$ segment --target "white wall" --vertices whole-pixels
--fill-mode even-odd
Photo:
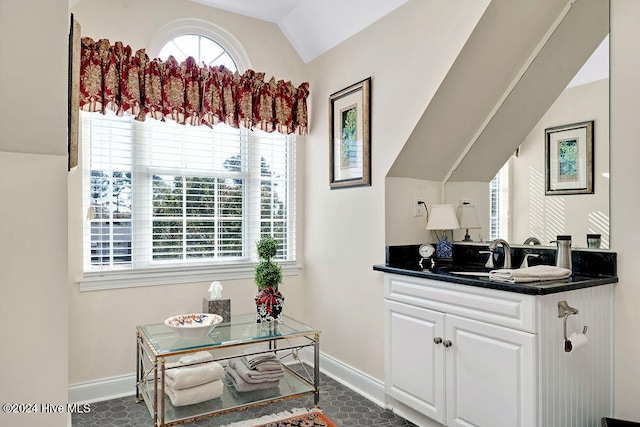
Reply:
[[[0,318],[0,403],[48,403],[65,406],[67,402],[68,345],[67,258],[66,148],[67,98],[67,42],[68,27],[67,0],[2,0],[0,6],[0,180]],[[66,424],[68,414],[9,414],[0,412],[0,426],[61,426]]]
[[[433,232],[426,230],[427,214],[424,205],[418,207],[421,216],[414,216],[414,202],[416,197],[424,201],[429,209],[432,205],[441,203],[441,190],[442,186],[440,182],[427,181],[410,178],[397,178],[387,177],[385,181],[385,237],[386,245],[396,245],[417,244],[427,242],[438,242]]]
[[[640,113],[640,81],[637,76],[640,69],[640,28],[637,24],[640,14],[640,3],[636,0],[611,0],[611,194],[611,248],[618,253],[618,274],[620,281],[615,287],[615,416],[640,422],[640,325],[640,285],[638,279],[640,275],[640,261],[638,246],[640,239],[640,230],[637,213],[640,208],[640,169],[637,164],[640,153],[637,136],[638,120]]]
[[[414,238],[398,230],[398,235],[385,235],[386,214],[393,210],[394,199],[384,200],[388,194],[385,176],[485,7],[487,3],[470,0],[451,2],[429,0],[411,0],[384,18],[308,64],[312,95],[312,127],[306,143],[305,206],[305,262],[304,279],[307,290],[309,321],[323,332],[321,338],[322,351],[363,373],[377,379],[383,379],[383,276],[371,269],[374,264],[384,263],[385,243],[398,241],[418,243],[425,239],[424,226],[417,222]],[[328,102],[330,94],[371,76],[372,172],[372,186],[329,190]],[[412,211],[405,203],[414,195],[408,192],[398,197],[399,209],[405,214],[396,221],[414,222]],[[428,194],[424,196],[437,201],[441,194]]]
[[[202,298],[208,296],[207,290],[211,281],[219,279],[215,277],[205,283],[180,284],[99,291],[81,292],[75,278],[82,276],[82,223],[85,213],[81,204],[81,171],[79,167],[69,178],[69,240],[70,254],[69,303],[69,384],[78,387],[92,381],[132,374],[135,370],[135,325],[163,322],[165,318],[178,313],[202,310]],[[158,29],[180,18],[196,18],[206,20],[223,28],[238,39],[248,55],[253,69],[284,80],[290,80],[296,85],[305,80],[303,63],[276,25],[203,6],[191,1],[169,0],[84,0],[71,10],[82,27],[82,35],[96,39],[107,38],[112,42],[119,41],[131,45],[132,49],[148,48]],[[254,296],[256,289],[252,279],[222,280],[225,297],[231,298],[232,314],[255,312]],[[305,289],[301,276],[285,276],[281,289],[285,297],[285,314],[305,321]],[[302,227],[304,223],[304,192],[301,184],[297,195],[299,206],[297,213],[298,229],[298,256],[300,261],[304,260]],[[305,138],[299,138],[297,152],[297,172],[302,184],[304,175]]]

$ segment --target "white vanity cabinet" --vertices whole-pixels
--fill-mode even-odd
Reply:
[[[612,285],[607,285],[547,295],[529,295],[394,274],[385,274],[385,386],[388,405],[398,413],[420,426],[499,427],[561,427],[599,425],[600,416],[609,416],[611,411],[611,319]],[[589,344],[570,353],[564,353],[563,319],[558,317],[557,303],[561,300],[568,300],[569,304],[579,309],[579,314],[568,318],[569,333],[574,332],[580,322],[598,322],[589,326]]]

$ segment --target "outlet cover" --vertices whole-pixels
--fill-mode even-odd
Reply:
[[[425,206],[421,203],[424,203],[424,198],[416,196],[414,199],[413,208],[414,206],[414,214],[413,212],[414,217],[420,217],[424,216],[425,208]]]

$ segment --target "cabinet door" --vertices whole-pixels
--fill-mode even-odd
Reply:
[[[446,338],[451,341],[451,346],[446,349],[447,398],[447,426],[452,427],[533,427],[535,423],[536,382],[535,375],[535,335],[447,314],[446,321]]]
[[[387,394],[440,423],[444,423],[445,398],[444,383],[444,347],[435,343],[434,338],[444,338],[444,314],[439,312],[386,300],[385,304],[386,344],[386,390]]]

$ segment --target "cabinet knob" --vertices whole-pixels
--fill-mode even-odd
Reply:
[[[443,341],[441,337],[435,337],[433,340],[435,344],[441,344]]]
[[[447,348],[452,346],[452,342],[450,340],[446,340],[444,341],[443,342],[443,346]]]

